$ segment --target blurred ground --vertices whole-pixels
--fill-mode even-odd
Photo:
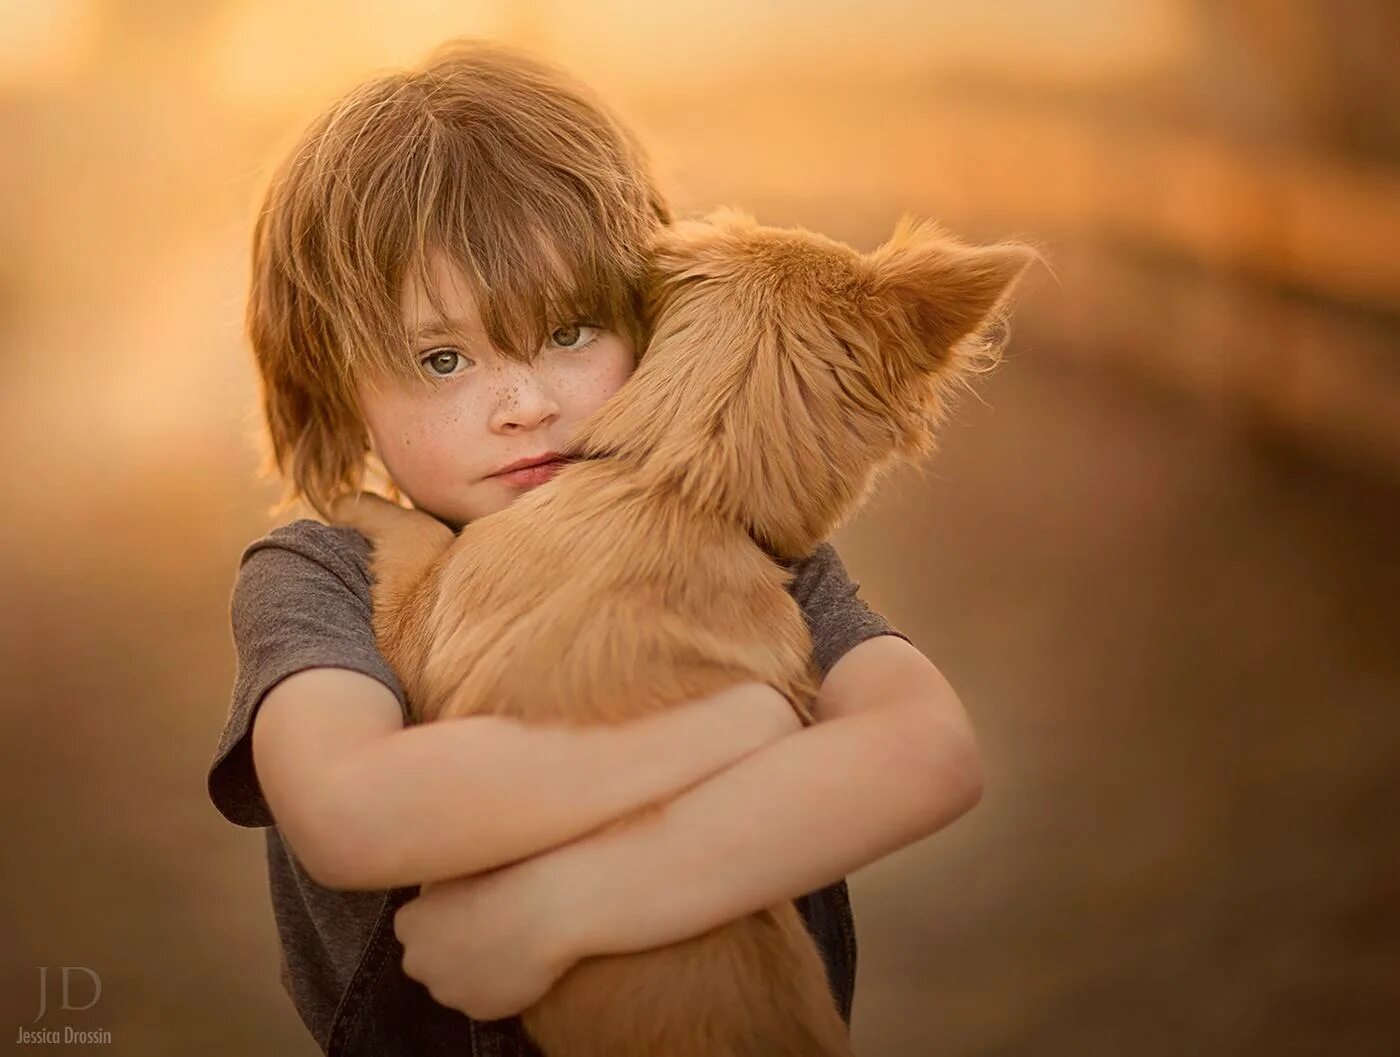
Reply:
[[[924,474],[901,473],[837,542],[866,596],[934,658],[963,696],[980,730],[989,778],[985,802],[948,831],[857,874],[852,882],[861,948],[854,1035],[862,1055],[1097,1055],[1393,1053],[1400,856],[1390,814],[1400,792],[1400,660],[1383,600],[1400,590],[1393,546],[1400,496],[1290,453],[1252,447],[1178,403],[1071,370],[1030,350],[1009,362],[949,429],[943,453]],[[202,781],[232,675],[224,602],[238,547],[262,528],[245,492],[204,465],[186,514],[168,500],[154,516],[139,480],[71,524],[27,525],[6,549],[45,557],[39,566],[5,566],[2,649],[8,696],[0,720],[11,763],[0,775],[10,825],[0,889],[16,941],[4,958],[6,1023],[27,1025],[36,1009],[34,965],[89,965],[103,975],[102,1021],[122,1053],[313,1053],[280,989],[258,837],[222,823],[204,798]]]
[[[1395,958],[1400,946],[1400,849],[1389,817],[1400,796],[1400,654],[1383,600],[1400,589],[1394,549],[1400,497],[1288,453],[1248,447],[1181,407],[1025,357],[1007,367],[935,465],[939,480],[919,490],[886,493],[842,547],[870,596],[941,665],[976,719],[988,767],[987,796],[974,813],[945,833],[869,869],[852,882],[864,955],[855,1022],[862,1053],[999,1055],[1378,1054],[1394,1052]],[[908,563],[900,570],[879,564],[891,550]]]

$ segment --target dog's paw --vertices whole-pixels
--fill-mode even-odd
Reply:
[[[326,512],[329,523],[337,525],[346,525],[351,524],[354,512],[365,493],[347,493],[338,497],[329,504]]]
[[[404,508],[374,493],[362,491],[343,495],[332,501],[327,511],[331,524],[355,528],[368,535],[378,527],[384,525],[388,519],[401,516],[406,512]]]

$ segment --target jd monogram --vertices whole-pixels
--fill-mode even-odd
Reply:
[[[62,983],[61,987],[62,997],[61,1010],[78,1011],[92,1008],[100,998],[102,987],[99,974],[88,967],[60,967]],[[93,988],[92,999],[85,1005],[71,1005],[70,980],[70,973],[84,973],[91,979]],[[39,966],[39,1003],[38,1012],[33,1022],[38,1022],[45,1015],[47,1008],[47,972],[50,967]]]

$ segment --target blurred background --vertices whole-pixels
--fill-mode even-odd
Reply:
[[[0,790],[5,806],[0,1038],[34,1019],[36,966],[90,965],[104,980],[101,1004],[70,1022],[112,1031],[115,1054],[314,1054],[281,986],[259,834],[224,823],[203,792],[234,671],[226,608],[241,547],[267,530],[276,487],[258,479],[254,373],[240,330],[251,213],[268,169],[312,115],[364,76],[420,59],[440,39],[469,33],[516,43],[567,66],[597,88],[639,132],[683,213],[728,203],[873,249],[907,210],[980,240],[1023,234],[1044,244],[1055,267],[1027,286],[1007,361],[955,415],[935,461],[895,476],[835,541],[866,598],[941,666],[974,716],[985,756],[987,795],[970,816],[851,878],[861,947],[854,1025],[856,1050],[870,1056],[1394,1054],[1400,1038],[1400,662],[1395,619],[1400,586],[1400,7],[1389,0],[1092,0],[657,2],[4,0],[0,7],[0,396],[7,508],[0,522]]]

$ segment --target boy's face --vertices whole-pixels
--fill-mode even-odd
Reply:
[[[430,277],[450,319],[440,321],[421,281],[406,284],[400,306],[409,332],[421,334],[415,347],[425,381],[401,378],[369,380],[359,388],[360,406],[375,449],[396,485],[418,507],[456,527],[502,509],[553,474],[550,468],[504,475],[500,472],[512,464],[563,450],[570,431],[620,389],[635,367],[635,353],[629,338],[612,331],[585,325],[587,321],[558,320],[547,343],[529,365],[515,361],[491,346],[482,327],[476,303],[468,285],[439,255],[429,258]]]

